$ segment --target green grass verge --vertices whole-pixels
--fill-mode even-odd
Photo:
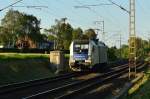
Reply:
[[[46,77],[50,77],[55,76],[54,71],[51,70],[49,62],[49,54],[41,54],[23,53],[0,53],[0,85],[2,85],[12,83],[20,82],[30,80],[42,78]],[[68,64],[69,54],[65,54],[65,58],[66,58],[65,62],[65,66],[68,67]]]
[[[20,82],[25,81],[36,79],[42,78],[55,76],[54,71],[51,70],[49,62],[49,54],[41,54],[23,53],[0,53],[0,85],[2,85],[7,84]],[[69,54],[65,54],[65,59],[66,57],[65,64],[66,68],[68,64]]]
[[[55,75],[52,71],[50,67],[49,60],[49,54],[28,54],[12,53],[0,53],[0,85],[2,85],[7,84],[20,82],[25,81],[36,79],[42,78],[55,76]]]
[[[29,53],[25,54],[19,53],[0,53],[0,60],[4,60],[2,61],[6,60],[7,61],[12,60],[16,60],[29,59],[48,59],[49,58],[49,54],[35,54]]]
[[[142,80],[136,87],[139,87],[139,90],[135,91],[131,90],[129,91],[130,95],[124,99],[150,99],[150,69],[149,67],[146,71],[144,76]]]

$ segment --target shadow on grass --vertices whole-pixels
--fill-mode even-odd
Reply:
[[[128,97],[124,99],[150,99],[150,67],[148,67],[147,69],[146,67],[144,74],[145,74],[142,80],[139,84],[140,85],[137,84],[138,87],[139,85],[141,86],[137,89],[139,90],[137,90],[128,96],[126,96]]]

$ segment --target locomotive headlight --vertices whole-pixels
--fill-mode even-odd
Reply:
[[[87,59],[89,60],[85,60],[86,63],[91,63],[91,60]]]
[[[85,60],[85,64],[86,66],[90,66],[91,64],[91,60],[87,59],[89,60]]]

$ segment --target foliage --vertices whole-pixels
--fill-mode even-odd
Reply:
[[[8,32],[8,30],[2,27],[0,27],[0,43],[4,45],[9,43],[10,39],[11,41],[10,37],[12,37],[12,34]]]
[[[121,50],[121,57],[125,59],[127,59],[129,56],[128,52],[129,54],[129,49],[128,45],[122,45]]]
[[[83,30],[80,28],[76,28],[78,29],[74,29],[72,34],[72,38],[73,40],[77,39],[81,39],[83,35]]]
[[[40,29],[39,24],[40,26],[40,22],[35,16],[31,15],[28,15],[24,13],[22,13],[18,11],[12,10],[12,9],[8,11],[5,16],[2,20],[1,24],[2,26],[2,28],[0,34],[3,36],[0,36],[0,41],[3,43],[8,44],[6,43],[11,43],[11,45],[15,45],[15,44],[19,39],[23,39],[28,38],[35,42],[38,42],[42,40],[42,37],[40,33]]]
[[[94,30],[95,29],[89,29],[85,31],[85,35],[86,35],[88,39],[96,39],[97,36]]]
[[[117,60],[117,55],[116,54],[117,48],[115,46],[108,49],[108,59],[109,61],[113,61]]]
[[[149,43],[147,40],[144,40],[138,37],[136,39],[136,54],[139,60],[140,59],[144,59],[148,54],[150,52]],[[122,58],[126,58],[126,60],[129,56],[129,49],[128,45],[122,45],[121,50],[122,54]]]
[[[146,57],[143,56],[146,56],[150,50],[147,49],[149,49],[149,45],[148,41],[144,40],[142,40],[142,39],[138,37],[136,40],[137,50],[137,56],[141,59]]]
[[[54,26],[53,24],[50,29],[45,29],[45,31],[43,31],[47,34],[40,34],[40,20],[38,20],[35,16],[31,15],[28,15],[24,13],[12,9],[8,11],[5,16],[1,21],[0,32],[0,43],[9,47],[7,48],[12,48],[16,46],[18,46],[27,45],[23,47],[36,48],[34,47],[38,45],[37,43],[41,43],[41,42],[46,40],[55,41],[55,48],[60,49],[69,49],[70,44],[72,40],[77,39],[96,39],[96,34],[94,30],[92,29],[86,29],[83,34],[83,30],[80,27],[75,29],[70,24],[66,22],[66,18],[62,18],[59,20],[57,19],[56,18]],[[32,46],[32,47],[30,46],[31,44]]]
[[[72,40],[72,33],[73,29],[71,25],[69,23],[65,23],[64,18],[63,18],[59,20],[55,20],[55,25],[51,26],[51,28],[44,31],[49,32],[49,35],[48,36],[50,40],[56,40],[57,45],[56,48],[59,49],[69,49],[69,46]]]
[[[128,93],[129,93],[129,95],[125,97],[121,98],[124,99],[150,99],[150,90],[149,92],[150,88],[150,69],[148,68],[146,68],[144,73],[144,77],[133,87],[132,87]],[[131,93],[132,90],[133,93]],[[138,90],[135,90],[136,89]]]

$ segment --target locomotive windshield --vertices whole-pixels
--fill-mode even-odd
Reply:
[[[74,53],[77,54],[88,54],[88,52],[89,44],[75,44],[74,47]]]

